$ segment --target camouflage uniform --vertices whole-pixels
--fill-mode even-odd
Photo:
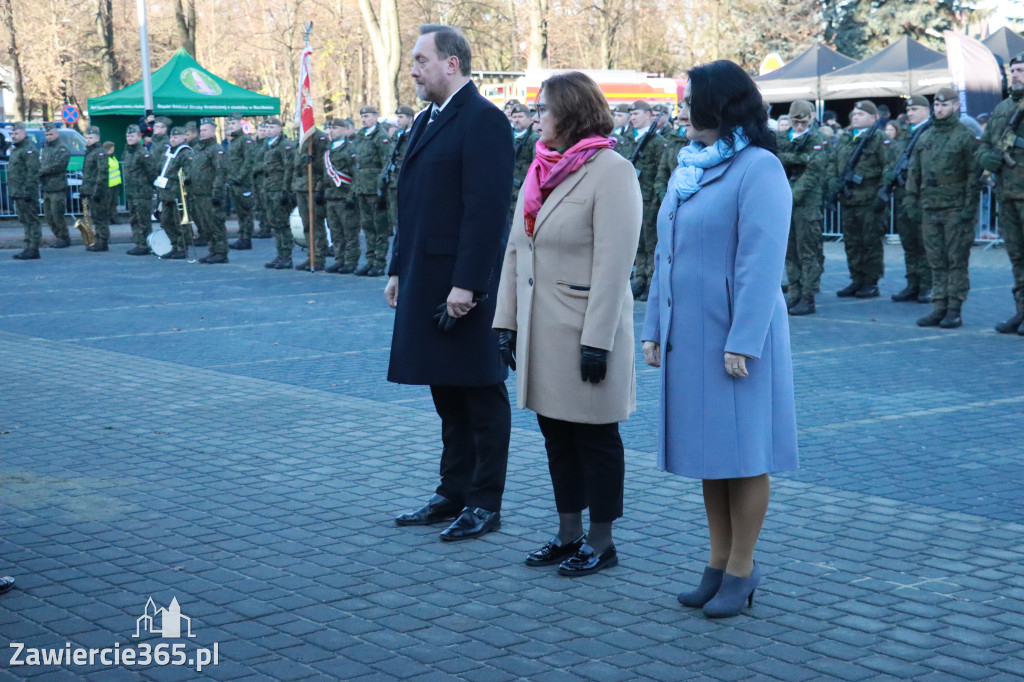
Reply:
[[[334,270],[347,273],[354,272],[358,264],[360,255],[358,210],[353,199],[352,182],[355,172],[355,159],[353,145],[349,139],[343,138],[332,142],[329,154],[331,165],[336,173],[349,179],[340,178],[340,185],[327,173],[325,164],[324,192],[326,203],[327,222],[333,242],[337,268]]]
[[[394,234],[397,225],[398,207],[397,195],[398,179],[408,146],[411,130],[411,125],[409,129],[399,130],[391,140],[392,149],[390,159],[394,164],[387,181],[388,211],[388,222],[390,230],[390,234]],[[386,167],[384,172],[388,172]]]
[[[905,188],[906,178],[895,179],[895,167],[908,146],[915,132],[927,122],[923,122],[915,126],[901,127],[899,137],[886,143],[887,167],[883,180],[883,185],[889,185],[896,181],[892,193],[895,205],[894,220],[904,253],[908,291],[924,292],[926,297],[932,286],[932,272],[928,262],[921,234],[921,209],[907,193]]]
[[[374,269],[385,270],[390,235],[386,207],[377,208],[382,203],[378,194],[380,174],[390,155],[390,146],[383,126],[379,122],[371,129],[365,129],[357,133],[355,141],[356,164],[354,184],[353,188],[360,217],[360,226],[366,236],[366,265]]]
[[[121,160],[123,180],[133,239],[136,246],[142,248],[147,247],[147,238],[151,231],[151,217],[153,209],[153,182],[160,170],[157,158],[140,143],[126,146]]]
[[[225,158],[225,176],[228,183],[231,204],[238,217],[238,240],[251,240],[254,231],[253,214],[254,207],[253,188],[253,165],[257,147],[250,136],[240,129],[232,135]]]
[[[790,300],[796,301],[808,297],[812,298],[820,291],[820,280],[824,267],[824,258],[822,237],[823,217],[822,213],[823,179],[828,162],[827,152],[823,148],[823,136],[811,126],[804,135],[794,136],[791,130],[778,135],[779,157],[787,173],[793,197],[793,209],[786,258],[786,272],[789,285]]]
[[[71,154],[59,138],[53,142],[47,141],[40,153],[40,168],[39,172],[43,195],[44,216],[56,240],[63,244],[69,243],[70,237],[65,215],[66,210],[67,170]]]
[[[975,156],[977,141],[973,132],[955,114],[945,119],[934,119],[930,128],[922,134],[912,153],[906,192],[922,210],[922,236],[933,278],[933,304],[936,310],[960,309],[969,291],[968,262],[975,237],[974,226],[979,201],[980,177]]]
[[[1024,314],[1024,146],[1016,146],[1016,141],[1024,142],[1024,116],[1013,131],[1008,128],[1017,107],[1024,108],[1024,90],[1016,90],[996,107],[986,128],[976,155],[981,169],[997,174],[996,190],[998,198],[998,210],[999,230],[1011,263],[1014,283],[1013,294],[1018,314]],[[1007,150],[1003,145],[1008,134],[1014,136],[1014,145]],[[1000,331],[1015,331],[1022,323],[1018,322],[1013,329],[1000,329]],[[1006,157],[1012,160],[1014,164],[1006,163]]]
[[[621,131],[612,133],[611,137],[616,140],[615,151],[625,158],[629,160],[636,145],[635,131],[631,126],[627,125]]]
[[[659,207],[667,192],[668,183],[678,164],[678,154],[681,149],[690,143],[685,134],[685,128],[682,135],[677,131],[670,135],[663,135],[664,142],[655,182],[656,191]]]
[[[190,216],[195,220],[200,232],[208,242],[209,255],[227,255],[228,251],[224,205],[225,184],[224,165],[224,150],[215,138],[197,139],[193,146],[195,157],[186,177]]]
[[[279,259],[290,263],[294,244],[288,217],[293,206],[293,196],[290,190],[292,169],[294,164],[293,153],[293,143],[282,134],[268,141],[263,156],[263,174],[262,194],[264,201],[264,208],[269,228],[273,232]]]
[[[535,157],[535,149],[539,136],[530,126],[523,133],[514,132],[514,164],[511,202],[510,207],[510,216],[514,213],[520,191],[528,170]]]
[[[89,145],[83,163],[83,180],[81,188],[81,194],[88,202],[88,208],[95,234],[96,246],[103,247],[109,240],[109,228],[111,217],[109,196],[111,192],[109,185],[109,168],[108,157],[102,145],[98,143]]]
[[[313,209],[313,243],[309,252],[315,256],[315,264],[318,269],[323,269],[328,253],[328,242],[325,224],[326,210],[323,188],[325,171],[324,156],[330,146],[330,141],[321,129],[315,127],[305,142],[295,145],[292,159],[293,163],[291,189],[295,194],[295,198],[301,217],[304,234],[308,235],[310,227],[309,180],[309,167],[312,162],[312,176],[314,200]],[[310,156],[310,140],[312,140],[312,152]],[[305,266],[310,266],[308,260]],[[302,264],[299,269],[304,269]]]
[[[665,139],[655,131],[653,122],[647,132],[638,136],[630,154],[637,173],[643,201],[643,220],[636,258],[636,279],[649,283],[654,267],[654,253],[657,242],[657,214],[660,206],[656,190],[656,181]],[[645,134],[650,136],[641,151],[636,152]]]
[[[160,224],[169,238],[174,252],[184,255],[187,246],[191,244],[191,235],[186,243],[184,231],[181,224],[181,214],[177,205],[182,196],[179,184],[178,171],[183,170],[186,178],[196,153],[188,146],[183,144],[174,149],[167,145],[163,158],[154,157],[155,165],[158,169],[157,176],[167,179],[165,186],[156,190],[161,207]],[[190,225],[185,227],[191,234]]]
[[[867,144],[853,173],[862,177],[861,184],[850,184],[850,197],[839,197],[843,238],[852,283],[865,287],[875,286],[884,274],[884,225],[882,215],[884,206],[877,197],[886,163],[882,131],[878,128]],[[835,146],[830,173],[832,195],[840,191],[839,179],[860,142],[860,136],[868,134],[868,128],[859,133],[843,135]]]
[[[38,250],[41,240],[41,232],[38,211],[40,156],[31,137],[26,136],[23,140],[11,147],[8,163],[8,194],[14,201],[19,219],[24,229],[24,242],[26,250]]]

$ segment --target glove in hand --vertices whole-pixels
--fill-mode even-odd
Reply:
[[[588,381],[593,384],[597,384],[605,378],[607,370],[607,361],[608,351],[604,349],[600,349],[584,345],[581,348],[581,361],[580,365],[581,373],[581,378],[584,382]]]
[[[512,370],[516,370],[516,359],[515,354],[517,335],[515,331],[504,329],[497,329],[496,331],[498,338],[500,355],[507,366]]]

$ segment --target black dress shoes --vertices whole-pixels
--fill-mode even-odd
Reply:
[[[607,567],[612,567],[618,565],[617,553],[615,547],[611,546],[599,555],[590,545],[584,544],[574,555],[561,563],[558,569],[560,575],[572,577],[589,575]]]
[[[479,537],[489,532],[500,529],[501,525],[500,512],[493,512],[478,508],[465,507],[459,516],[451,526],[440,534],[440,538],[445,541],[454,541],[471,539]]]
[[[583,545],[586,539],[586,534],[581,534],[577,539],[564,545],[560,544],[557,535],[553,537],[541,548],[530,553],[525,560],[526,566],[539,567],[557,564],[574,555]]]
[[[450,500],[436,493],[422,508],[417,511],[403,514],[395,518],[396,524],[401,526],[414,525],[430,525],[442,521],[448,521],[458,516],[462,507],[459,503]]]

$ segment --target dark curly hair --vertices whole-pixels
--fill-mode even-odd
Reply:
[[[734,128],[741,127],[749,139],[750,145],[760,147],[777,154],[778,150],[775,134],[768,128],[768,117],[761,93],[749,75],[739,65],[727,60],[720,60],[693,68],[690,72],[686,97],[690,107],[690,122],[698,129],[716,129],[720,139],[731,145],[734,140]]]
[[[555,75],[542,82],[540,89],[545,95],[546,105],[556,120],[555,133],[562,142],[570,147],[590,135],[609,136],[614,127],[608,103],[596,82],[583,73],[574,71]]]

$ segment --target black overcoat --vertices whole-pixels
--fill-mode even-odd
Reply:
[[[460,89],[430,125],[428,108],[415,121],[398,183],[398,222],[388,274],[398,276],[399,290],[388,376],[389,381],[406,384],[462,386],[484,386],[504,382],[508,372],[498,353],[496,335],[491,328],[505,242],[514,164],[511,126],[502,112],[479,94],[472,82]],[[489,295],[447,333],[439,330],[433,317],[438,306],[446,301],[453,285]]]

